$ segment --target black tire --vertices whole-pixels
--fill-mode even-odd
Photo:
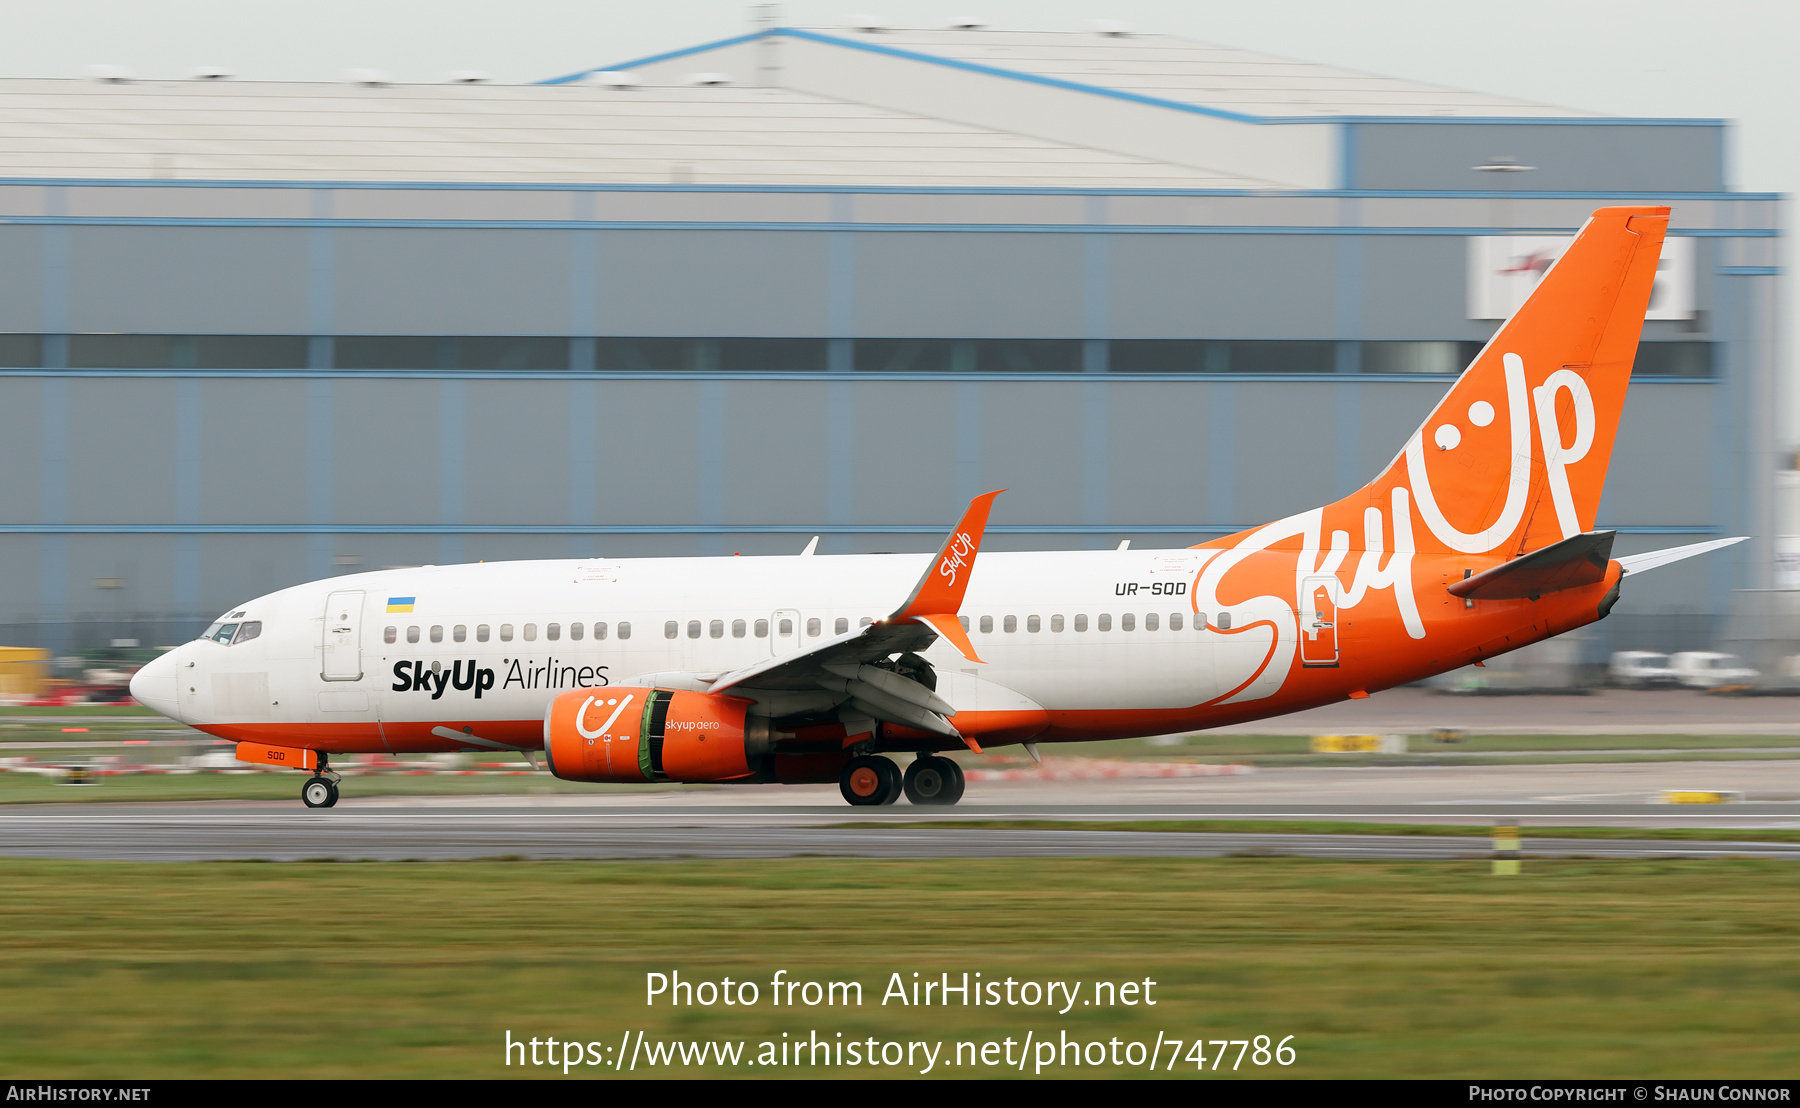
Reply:
[[[860,756],[852,759],[845,766],[840,775],[840,791],[846,802],[854,806],[879,806],[888,802],[890,775],[882,770],[883,765],[892,767],[893,763],[887,759],[869,756]]]
[[[301,797],[304,805],[309,808],[328,808],[335,804],[337,797],[336,789],[328,779],[321,777],[311,777],[304,783],[301,792]]]
[[[877,757],[875,761],[879,764],[878,768],[884,778],[884,789],[881,804],[885,806],[895,804],[903,793],[903,775],[899,766],[890,759]]]
[[[955,802],[951,798],[957,791],[957,775],[949,768],[955,764],[946,759],[934,756],[917,758],[906,768],[903,781],[904,793],[911,804],[923,806],[936,806]]]
[[[328,780],[329,788],[329,797],[324,807],[329,808],[334,807],[338,801],[340,796],[338,782]]]
[[[949,778],[950,787],[943,798],[938,803],[945,806],[956,805],[963,797],[966,783],[963,771],[959,763],[952,759],[940,757],[936,761],[941,762]]]

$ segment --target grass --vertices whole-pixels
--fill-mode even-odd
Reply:
[[[1246,834],[1327,834],[1493,838],[1495,825],[1395,824],[1343,821],[1306,821],[1213,819],[1201,820],[1082,821],[1078,820],[958,820],[891,822],[849,822],[832,825],[843,828],[1063,830]],[[1800,843],[1800,829],[1763,828],[1619,827],[1564,827],[1528,826],[1520,828],[1528,852],[1531,839],[1650,840]]]
[[[4,861],[0,872],[0,1073],[34,1077],[503,1077],[502,1036],[614,1042],[634,1028],[653,1041],[808,1037],[982,1042],[1066,1033],[1079,1041],[1295,1037],[1296,1065],[1243,1072],[1310,1077],[1788,1077],[1799,1067],[1800,887],[1789,864],[1750,860],[1613,862],[1528,860],[1521,878],[1488,877],[1486,863],[1355,863],[1290,859],[924,860],[908,863],[806,859],[768,862],[566,863],[156,864]],[[1155,980],[1155,1007],[913,1008],[878,1003],[890,973],[1044,981]],[[645,974],[679,970],[686,979],[759,981],[763,1002],[752,1007],[645,1007]],[[857,980],[865,989],[862,1007],[771,1008],[767,983],[778,969],[799,980]],[[637,1075],[775,1072],[714,1066]],[[1046,1072],[1070,1077],[1115,1074],[1109,1065]],[[935,1077],[1017,1071],[940,1067]],[[785,1076],[846,1073],[823,1068],[778,1071]]]

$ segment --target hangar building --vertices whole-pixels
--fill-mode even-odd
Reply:
[[[815,533],[826,551],[930,549],[970,495],[1002,486],[992,541],[997,548],[1187,545],[1321,503],[1358,486],[1386,463],[1548,257],[1597,205],[1653,201],[1675,204],[1674,239],[1645,339],[1599,523],[1620,530],[1620,553],[1744,532],[1754,542],[1661,571],[1630,590],[1596,646],[1702,646],[1741,590],[1773,584],[1781,198],[1728,189],[1723,120],[1615,118],[1147,34],[764,27],[744,36],[529,86],[0,80],[0,442],[0,642],[63,648],[127,637],[158,645],[187,637],[238,600],[306,579],[391,565],[511,558],[796,552]]]

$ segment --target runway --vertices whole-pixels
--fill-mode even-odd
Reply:
[[[159,810],[6,812],[0,818],[4,854],[15,857],[160,861],[258,860],[665,859],[690,858],[741,859],[823,856],[877,859],[1288,856],[1348,859],[1443,859],[1488,857],[1490,843],[1481,837],[1212,833],[1031,829],[738,825],[648,826],[604,812],[570,808],[502,809],[415,808],[380,811],[234,810],[202,805],[168,805]],[[1631,858],[1748,856],[1800,860],[1800,843],[1555,839],[1527,838],[1527,855]],[[900,824],[912,813],[901,813],[857,821]],[[997,818],[991,811],[971,811],[975,819]],[[695,813],[669,814],[698,823]]]
[[[295,801],[16,805],[0,809],[0,856],[165,861],[248,859],[577,859],[770,858],[814,855],[876,859],[1275,855],[1328,858],[1430,859],[1486,857],[1485,837],[1337,835],[955,826],[968,823],[1025,821],[1083,825],[1147,821],[1258,820],[1470,825],[1517,824],[1524,828],[1527,856],[1702,857],[1729,855],[1800,859],[1800,843],[1534,838],[1536,827],[1800,828],[1800,763],[1684,763],[1677,765],[1285,768],[1242,777],[981,783],[957,807],[850,808],[831,786],[698,787],[652,792],[576,795],[381,797],[379,778],[347,778],[338,808],[307,811]],[[1746,803],[1698,806],[1650,803],[1657,788],[1741,788]]]
[[[1439,728],[1457,728],[1473,734],[1522,734],[1800,735],[1800,700],[1792,696],[1722,696],[1686,689],[1621,690],[1596,688],[1583,695],[1493,695],[1447,694],[1418,686],[1386,690],[1363,700],[1346,701],[1280,717],[1213,729],[1206,734],[1308,735],[1358,733],[1424,734]]]

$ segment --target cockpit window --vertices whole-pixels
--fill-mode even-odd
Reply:
[[[262,633],[262,621],[249,621],[239,625],[236,636],[233,640],[233,645],[241,644],[256,638]]]
[[[230,644],[239,626],[236,622],[216,625],[216,630],[207,637],[220,644]]]

